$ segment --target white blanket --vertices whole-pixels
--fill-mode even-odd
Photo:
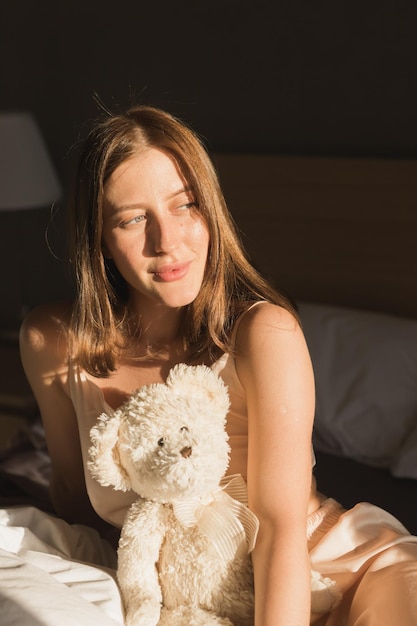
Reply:
[[[121,601],[115,577],[116,553],[93,529],[84,526],[70,525],[33,507],[14,507],[0,510],[0,612],[1,626],[123,626],[123,614]]]

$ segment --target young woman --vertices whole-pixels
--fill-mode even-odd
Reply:
[[[207,364],[226,381],[232,405],[227,424],[231,447],[230,474],[239,473],[247,480],[249,505],[259,519],[260,529],[253,555],[255,583],[255,626],[306,626],[311,622],[330,625],[407,626],[417,623],[417,543],[392,517],[369,505],[348,512],[316,492],[312,471],[311,437],[314,411],[314,383],[310,357],[292,304],[268,285],[247,260],[226,207],[211,162],[196,135],[173,116],[152,107],[139,106],[99,121],[88,136],[81,159],[72,206],[72,262],[77,284],[76,301],[42,307],[29,314],[21,330],[22,359],[42,415],[52,466],[51,495],[57,514],[71,522],[81,522],[97,527],[106,538],[117,532],[134,495],[102,487],[92,479],[86,466],[90,430],[103,410],[117,407],[140,385],[164,380],[170,368],[179,362]],[[334,580],[344,596],[338,606],[324,615],[310,615],[310,566]]]

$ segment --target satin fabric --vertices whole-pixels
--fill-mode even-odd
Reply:
[[[334,500],[326,499],[320,509],[308,518],[308,544],[312,569],[335,581],[342,594],[342,600],[334,610],[325,615],[313,615],[310,622],[316,626],[417,626],[417,537],[412,536],[398,520],[386,511],[368,503],[361,503],[346,511]]]

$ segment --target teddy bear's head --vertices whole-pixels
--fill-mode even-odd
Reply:
[[[230,449],[225,428],[226,418],[229,407],[229,399],[227,389],[222,380],[209,368],[203,365],[191,366],[181,364],[172,368],[165,383],[153,384],[141,387],[114,413],[101,415],[98,423],[91,431],[91,440],[89,468],[93,476],[103,485],[125,491],[131,489],[144,498],[167,503],[176,498],[197,496],[211,491],[217,487],[228,466]]]

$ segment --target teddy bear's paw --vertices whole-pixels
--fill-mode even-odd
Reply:
[[[312,570],[311,573],[311,612],[317,614],[323,614],[328,612],[335,608],[338,605],[342,598],[342,594],[335,581],[326,577],[322,577],[319,572]]]
[[[157,626],[160,618],[160,604],[158,601],[150,600],[146,600],[136,606],[129,606],[126,611],[125,622],[125,626]]]
[[[204,610],[198,607],[181,606],[171,610],[163,608],[161,612],[161,618],[157,626],[233,626],[233,624],[228,618],[217,616],[214,612]]]

